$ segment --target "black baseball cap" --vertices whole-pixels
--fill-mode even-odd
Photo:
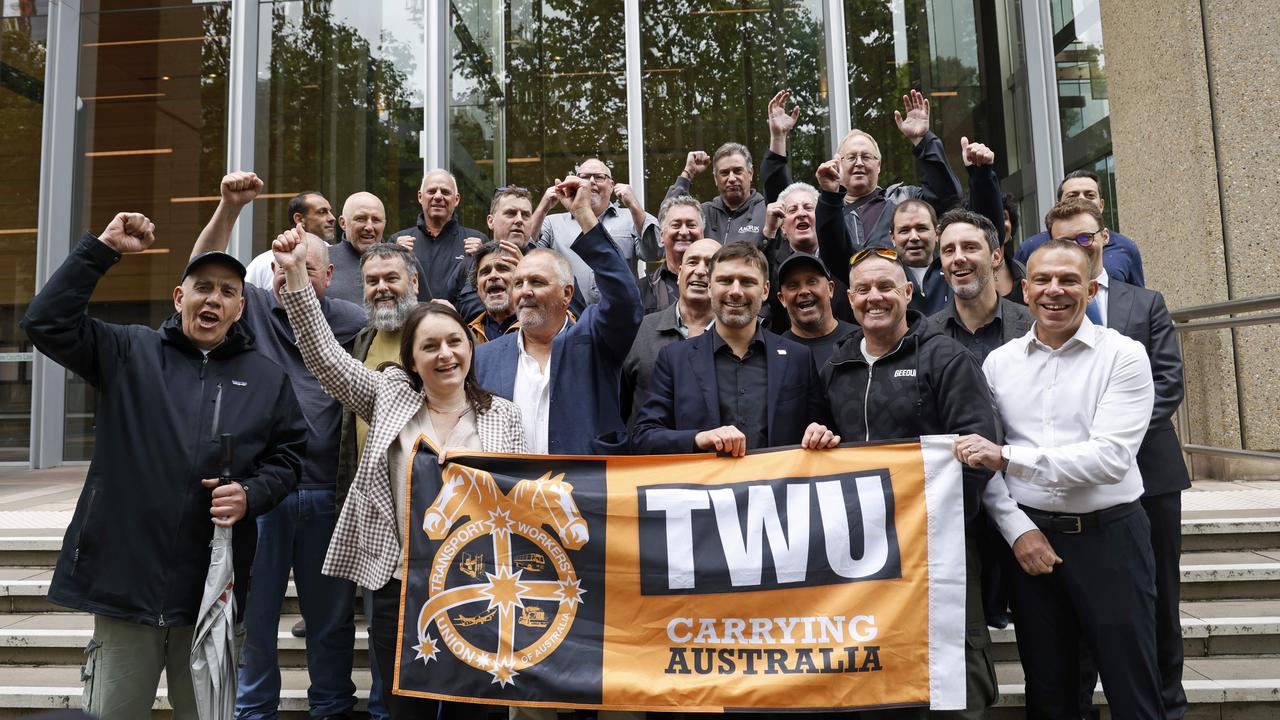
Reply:
[[[833,276],[820,258],[811,254],[800,252],[795,252],[786,259],[780,266],[778,272],[778,281],[782,282],[789,271],[802,267],[808,267],[816,270],[829,280],[834,280]]]
[[[211,251],[200,254],[191,259],[184,270],[180,281],[183,280],[198,268],[210,263],[220,263],[232,269],[243,282],[247,274],[245,266],[233,256],[227,253],[219,251]]]

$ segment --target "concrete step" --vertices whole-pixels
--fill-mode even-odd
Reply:
[[[1183,603],[1181,620],[1184,638],[1184,651],[1187,657],[1260,656],[1280,654],[1280,600],[1255,600],[1251,601],[1206,601]],[[0,665],[73,665],[82,661],[83,651],[92,634],[93,618],[83,613],[0,614]],[[280,666],[286,668],[304,668],[306,664],[306,639],[292,636],[291,629],[300,618],[295,615],[283,615],[278,622],[277,639]],[[1015,625],[1002,629],[991,629],[994,660],[999,661],[1017,661]],[[355,667],[368,667],[366,622],[358,615],[355,622]]]
[[[1274,660],[1222,658],[1188,660],[1184,685],[1191,707],[1188,717],[1240,718],[1277,717],[1280,713],[1280,668]],[[0,718],[18,717],[44,710],[79,707],[82,690],[78,666],[58,666],[38,667],[10,666],[0,669]],[[1022,669],[1017,663],[1002,662],[996,665],[1001,697],[992,715],[999,720],[1022,717],[1025,701]],[[281,715],[287,717],[300,717],[307,711],[306,686],[308,679],[304,670],[282,669]],[[359,711],[364,711],[369,685],[368,672],[358,671],[355,676]],[[153,709],[153,717],[169,717],[169,708],[163,677]],[[504,713],[494,708],[476,707],[475,718],[503,717]],[[1099,686],[1094,701],[1105,708],[1105,697]]]
[[[1183,552],[1207,551],[1252,550],[1280,547],[1280,516],[1261,517],[1206,517],[1184,518],[1182,522]],[[0,535],[0,567],[36,567],[51,568],[55,565],[62,541],[64,531],[60,529],[30,530],[26,535]]]
[[[1181,559],[1181,591],[1183,600],[1280,599],[1280,548],[1238,551],[1206,551],[1184,552]],[[0,567],[0,613],[72,612],[48,602],[46,598],[53,571],[48,568],[29,567],[25,568]],[[283,610],[284,615],[299,613],[295,585],[291,580],[287,587]]]

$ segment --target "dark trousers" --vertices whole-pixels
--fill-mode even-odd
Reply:
[[[1106,512],[1108,520],[1097,526],[1084,526],[1078,534],[1045,529],[1046,538],[1063,561],[1049,575],[1032,576],[1020,571],[1011,574],[1010,586],[1019,654],[1026,678],[1027,717],[1033,720],[1074,720],[1079,717],[1080,647],[1082,641],[1097,662],[1112,717],[1140,720],[1161,720],[1164,716],[1156,654],[1155,565],[1151,546],[1150,522],[1136,501],[1121,511]],[[1029,512],[1033,520],[1044,527],[1037,515]]]
[[[372,617],[368,618],[370,640],[384,691],[383,702],[392,720],[434,720],[440,716],[440,701],[396,695],[392,692],[395,666],[395,653],[397,641],[401,583],[394,578],[381,588],[373,592]]]
[[[1181,720],[1187,712],[1187,698],[1182,685],[1184,654],[1179,611],[1180,589],[1181,517],[1181,492],[1173,492],[1141,497],[1141,503],[1148,517],[1151,528],[1151,541],[1155,563],[1156,613],[1156,651],[1165,716],[1169,720]],[[1090,708],[1093,690],[1097,682],[1097,668],[1091,657],[1085,656],[1082,668],[1081,695],[1083,708]]]

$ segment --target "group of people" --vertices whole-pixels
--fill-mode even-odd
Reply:
[[[601,159],[586,159],[538,199],[515,185],[495,190],[483,233],[460,225],[455,178],[442,169],[425,174],[416,224],[388,236],[383,203],[369,192],[349,196],[336,219],[324,195],[306,191],[290,201],[287,228],[247,267],[225,252],[235,219],[264,186],[253,172],[230,173],[173,295],[175,315],[158,329],[107,324],[84,313],[94,286],[113,263],[154,243],[154,225],[140,213],[119,213],[100,235],[87,234],[29,306],[23,325],[36,347],[100,390],[95,454],[52,581],[50,601],[92,613],[96,622],[85,670],[85,710],[105,718],[146,717],[163,667],[177,717],[192,716],[187,657],[214,525],[234,526],[237,599],[245,629],[236,716],[275,717],[281,688],[276,646],[282,604],[291,572],[303,619],[312,717],[345,717],[353,711],[354,602],[360,597],[369,626],[372,716],[393,718],[469,716],[467,709],[391,694],[401,584],[405,479],[419,435],[441,450],[597,455],[748,451],[798,445],[818,452],[842,443],[953,433],[963,472],[967,561],[966,712],[890,709],[877,715],[984,717],[998,696],[987,626],[1015,625],[1030,717],[1077,718],[1089,713],[1098,674],[1115,717],[1181,717],[1186,709],[1178,612],[1179,492],[1190,485],[1170,418],[1182,400],[1182,366],[1161,295],[1143,288],[1138,246],[1105,226],[1097,176],[1077,171],[1064,179],[1043,231],[1012,252],[1018,213],[1001,194],[990,148],[962,138],[967,198],[929,121],[929,101],[912,91],[895,119],[916,158],[919,185],[881,182],[877,139],[854,129],[807,183],[792,180],[786,142],[800,114],[783,90],[769,102],[762,192],[755,189],[753,156],[742,144],[691,152],[654,218]],[[219,437],[234,435],[234,483],[220,482]],[[690,195],[694,177],[709,169],[719,195],[703,203]],[[513,709],[512,717],[551,717],[552,710]],[[637,259],[657,265],[640,275]]]

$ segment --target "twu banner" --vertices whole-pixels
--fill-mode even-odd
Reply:
[[[404,583],[394,691],[401,694],[489,704],[665,711],[840,709],[924,705],[937,709],[964,709],[965,564],[961,472],[951,453],[952,437],[924,437],[917,443],[875,444],[824,451],[776,450],[729,458],[701,455],[621,457],[449,455],[444,465],[421,438],[407,477]]]

